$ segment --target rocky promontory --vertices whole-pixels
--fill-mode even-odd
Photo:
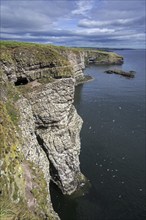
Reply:
[[[47,79],[47,81],[54,79],[65,78],[70,77],[75,78],[76,82],[83,80],[84,82],[84,76],[83,71],[88,64],[102,65],[109,64],[107,65],[116,64],[123,64],[123,57],[116,54],[112,52],[106,52],[104,51],[75,48],[71,48],[59,47],[51,45],[45,45],[24,43],[12,42],[14,43],[8,42],[3,42],[1,46],[1,67],[4,72],[7,76],[9,81],[14,82],[16,85],[25,84],[32,81],[42,79]]]
[[[7,220],[10,217],[16,219],[60,219],[53,209],[50,194],[50,181],[53,181],[61,190],[63,194],[71,194],[80,188],[86,180],[80,169],[79,155],[80,153],[80,132],[83,122],[81,118],[78,114],[73,104],[75,87],[76,84],[92,79],[89,77],[85,77],[83,71],[86,65],[91,63],[100,64],[119,64],[123,62],[123,58],[115,54],[111,53],[73,48],[57,47],[58,46],[11,42],[1,42],[1,57],[0,61],[1,65],[0,78],[0,135],[1,141],[0,145],[1,151],[1,191],[3,212]],[[11,213],[10,210],[16,210]]]
[[[109,69],[111,70],[106,70],[105,73],[111,74],[115,74],[123,76],[129,78],[134,78],[135,76],[135,71],[127,71],[129,72],[118,69]]]

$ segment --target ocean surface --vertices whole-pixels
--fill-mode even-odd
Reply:
[[[124,64],[120,66],[100,66],[90,65],[85,69],[85,73],[93,76],[95,80],[76,87],[75,98],[75,105],[79,115],[83,118],[84,122],[81,133],[81,152],[80,156],[81,168],[82,173],[87,177],[90,182],[91,186],[82,196],[63,196],[59,190],[53,184],[51,187],[51,195],[54,208],[62,220],[146,220],[146,191],[145,186],[146,176],[146,168],[145,164],[146,156],[145,152],[146,136],[145,105],[145,82],[146,78],[145,55],[145,50],[120,50],[115,52],[124,56]],[[119,68],[125,70],[132,70],[136,71],[135,78],[130,79],[117,75],[104,73],[104,71],[111,68]]]

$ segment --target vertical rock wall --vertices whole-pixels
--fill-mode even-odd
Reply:
[[[13,176],[13,180],[12,185],[16,185],[16,181],[21,183],[22,175],[12,175],[11,169],[14,168],[13,164],[9,158],[13,158],[13,162],[17,161],[19,167],[23,170],[26,188],[24,186],[28,198],[24,201],[29,201],[28,208],[35,208],[39,207],[39,214],[43,214],[41,219],[59,219],[53,210],[49,190],[50,179],[57,184],[64,194],[70,194],[77,190],[85,179],[80,170],[79,153],[80,155],[80,132],[82,125],[82,120],[73,105],[74,97],[75,84],[84,81],[85,77],[83,73],[86,61],[96,64],[117,64],[122,62],[123,58],[111,53],[88,50],[63,48],[53,46],[19,43],[12,43],[5,43],[1,48],[1,57],[0,61],[1,65],[0,77],[5,83],[0,91],[4,104],[8,109],[8,119],[11,116],[15,123],[15,112],[12,106],[17,106],[19,111],[19,135],[20,145],[19,149],[22,150],[26,159],[21,165],[21,157],[15,153],[18,144],[11,140],[15,131],[1,119],[2,128],[7,131],[7,135],[2,136],[6,145],[11,150],[4,149],[6,155],[7,161],[5,169],[9,175],[7,179]],[[48,203],[46,206],[46,186],[47,182],[48,197],[47,198]],[[20,86],[20,90],[14,89],[14,85]],[[12,193],[18,200],[18,194]],[[31,168],[31,162],[36,165]],[[12,85],[8,90],[7,84]],[[20,194],[24,191],[20,188]],[[19,91],[16,95],[14,90]],[[33,180],[38,178],[38,182]],[[3,112],[0,113],[3,117]],[[6,154],[9,153],[10,157]],[[43,188],[42,192],[40,188]],[[16,171],[17,166],[15,166]]]
[[[23,151],[25,155],[25,157],[39,165],[39,167],[43,170],[47,182],[49,187],[50,178],[58,185],[64,194],[70,194],[75,191],[82,181],[84,181],[84,178],[80,171],[79,155],[80,153],[80,136],[79,136],[82,124],[82,120],[76,111],[73,105],[74,98],[75,80],[71,78],[67,79],[60,79],[53,83],[46,84],[45,86],[39,86],[32,92],[28,94],[27,99],[24,98],[19,101],[18,104],[20,110],[21,120],[21,125],[22,135],[24,139]],[[51,170],[51,178],[50,175],[49,170]]]
[[[83,70],[85,69],[85,58],[87,54],[85,52],[79,51],[74,51],[70,50],[70,51],[65,52],[65,50],[63,54],[69,62],[72,68],[72,73],[73,77],[77,80],[76,81],[80,80],[84,78]]]

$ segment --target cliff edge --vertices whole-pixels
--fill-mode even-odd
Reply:
[[[12,219],[18,217],[21,219],[59,219],[58,215],[54,212],[51,201],[49,185],[51,180],[59,187],[64,194],[70,194],[76,191],[86,180],[80,169],[79,155],[80,153],[80,132],[83,121],[77,113],[73,104],[74,98],[75,85],[79,82],[83,81],[85,77],[83,73],[86,64],[92,63],[97,64],[117,64],[123,63],[123,58],[115,54],[104,52],[88,50],[59,47],[54,46],[13,42],[1,42],[1,57],[0,61],[1,65],[0,78],[0,133],[1,141],[0,145],[1,149],[1,196],[2,210],[1,217]]]
[[[27,43],[9,42],[1,42],[1,67],[4,72],[7,76],[9,81],[14,82],[15,85],[26,84],[29,82],[40,79],[48,82],[54,79],[67,78],[71,77],[75,79],[77,83],[84,79],[84,75],[83,71],[85,68],[85,66],[91,63],[97,65],[106,64],[110,65],[111,64],[123,64],[123,57],[116,54],[112,52],[108,52],[96,50],[90,50],[78,48],[73,48],[59,47],[51,45],[44,45]]]

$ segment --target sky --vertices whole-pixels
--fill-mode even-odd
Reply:
[[[1,9],[1,40],[11,40],[42,43],[68,46],[83,47],[94,47],[129,48],[145,48],[145,16],[146,4],[145,0],[1,0],[0,11]]]

